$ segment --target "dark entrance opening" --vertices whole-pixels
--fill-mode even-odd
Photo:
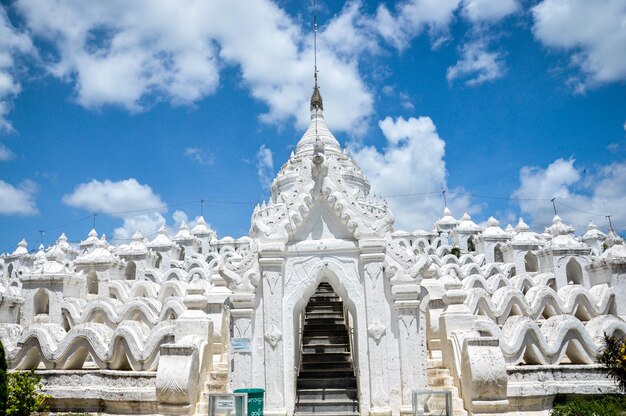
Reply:
[[[359,415],[357,384],[351,352],[349,331],[344,314],[343,302],[328,282],[321,282],[305,307],[302,331],[300,369],[297,381],[296,416],[313,413],[321,415]]]

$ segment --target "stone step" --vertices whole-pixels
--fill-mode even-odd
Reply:
[[[454,386],[454,382],[452,378],[453,377],[438,377],[432,378],[428,377],[428,381],[427,381],[429,388],[444,387],[452,387]]]
[[[345,331],[335,332],[328,331],[324,332],[313,332],[305,331],[302,335],[303,342],[309,340],[317,340],[326,339],[330,343],[334,343],[338,344],[349,343],[349,336]]]
[[[352,368],[347,369],[337,368],[318,368],[316,369],[302,369],[299,374],[299,378],[303,379],[318,378],[322,378],[326,377],[331,378],[346,378],[355,377],[354,372]]]
[[[427,360],[427,367],[428,369],[435,368],[444,368],[443,363],[441,358],[432,358]]]
[[[352,369],[352,363],[349,361],[341,361],[335,362],[329,361],[323,362],[325,361],[315,361],[311,362],[301,362],[301,369],[304,370],[323,368],[328,369]]]
[[[343,310],[343,303],[340,301],[336,301],[330,300],[323,298],[325,300],[316,300],[310,303],[306,306],[306,310],[311,310],[324,308],[328,308],[338,310]]]
[[[343,304],[339,298],[333,298],[326,296],[322,297],[312,298],[308,304],[306,309],[312,309],[318,307],[332,307],[343,308]]]
[[[305,321],[316,315],[321,314],[330,314],[343,317],[343,308],[339,307],[339,308],[328,306],[324,306],[324,307],[308,309],[308,307],[305,311]]]
[[[467,416],[468,412],[464,409],[464,405],[463,401],[460,397],[456,397],[452,396],[452,416]],[[433,403],[434,405],[430,408],[431,412],[427,414],[437,415],[444,414],[440,412],[442,412],[444,407],[443,403],[437,400]]]
[[[324,400],[301,400],[296,403],[296,413],[303,412],[312,412],[318,414],[328,412],[333,412],[334,415],[337,412],[358,412],[359,408],[359,404],[357,400],[341,399],[328,399]]]
[[[434,377],[432,378],[441,377],[451,377],[450,370],[446,368],[428,368],[426,372],[428,378],[429,377]]]
[[[360,412],[338,412],[332,411],[330,412],[296,412],[295,411],[294,416],[360,416]]]
[[[358,397],[356,388],[343,388],[339,389],[329,388],[318,388],[316,389],[299,389],[297,393],[298,395],[297,400],[323,400],[327,399],[329,400],[342,399],[357,400]]]
[[[347,336],[348,334],[347,328],[342,324],[335,324],[333,325],[306,325],[303,330],[303,334],[318,335],[333,335],[342,334]]]
[[[324,290],[322,291],[317,292],[313,295],[312,295],[310,299],[314,299],[313,300],[321,298],[326,298],[341,300],[341,299],[338,295],[331,291]]]
[[[302,342],[303,346],[322,345],[326,345],[331,344],[335,345],[344,344],[348,344],[349,340],[347,336],[316,336],[312,337],[303,337]]]
[[[228,372],[226,371],[221,371],[217,370],[215,371],[211,371],[210,376],[210,380],[219,381],[227,381],[228,379]]]
[[[356,377],[334,378],[329,378],[298,378],[297,383],[297,389],[309,389],[332,388],[356,388]]]
[[[332,328],[336,326],[340,326],[346,329],[346,325],[344,319],[345,318],[310,318],[305,321],[304,328],[309,328],[316,329],[326,327]]]
[[[307,345],[303,345],[302,348],[303,352],[308,353],[322,353],[324,354],[329,353],[346,352],[350,351],[348,342],[343,344],[325,344]]]
[[[307,311],[305,315],[305,321],[312,319],[326,318],[335,319],[342,319],[344,318],[343,313],[343,311],[335,311],[337,312],[330,311],[326,311],[322,310],[322,311],[313,310],[311,311]]]
[[[310,303],[314,303],[322,301],[341,302],[341,298],[337,295],[333,294],[329,292],[322,292],[324,293],[315,294],[311,297],[309,301]]]
[[[302,352],[302,363],[315,362],[341,362],[339,361],[347,362],[351,362],[351,353],[342,351],[341,352],[329,353],[324,353],[320,354],[315,352]]]

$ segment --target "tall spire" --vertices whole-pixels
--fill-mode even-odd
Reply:
[[[315,110],[323,111],[323,103],[321,95],[318,87],[317,78],[318,73],[317,64],[317,13],[316,0],[314,0],[314,64],[314,90],[311,99],[310,109],[312,112]]]

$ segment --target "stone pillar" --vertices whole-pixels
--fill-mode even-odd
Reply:
[[[480,338],[465,338],[462,356],[462,363],[463,367],[461,384],[464,403],[466,409],[474,414],[479,413],[501,413],[506,411],[509,405],[507,398],[507,383],[508,379],[504,357],[499,345],[499,339],[491,337],[484,337]]]
[[[164,344],[160,346],[160,358],[156,381],[156,392],[159,414],[184,415],[193,414],[200,389],[199,382],[199,353],[196,345],[178,343]]]
[[[265,380],[265,406],[264,415],[286,416],[285,398],[284,366],[283,319],[283,310],[282,306],[283,296],[283,258],[284,244],[267,244],[259,247],[259,262],[261,274],[263,305],[263,328],[264,350]]]
[[[183,300],[187,310],[177,319],[173,321],[175,326],[174,335],[175,339],[173,343],[163,344],[160,348],[160,358],[156,382],[156,391],[159,413],[164,414],[194,414],[199,395],[205,380],[212,367],[213,324],[205,311],[208,302],[205,293],[207,283],[195,277],[188,286],[187,293]]]
[[[467,297],[467,291],[463,289],[460,281],[456,280],[444,284],[444,287],[446,291],[443,296],[443,300],[446,307],[439,319],[439,323],[441,338],[441,343],[442,359],[444,366],[450,369],[452,374],[455,378],[455,382],[458,384],[462,369],[457,367],[455,357],[454,348],[450,340],[453,332],[458,331],[471,331],[476,320],[476,317],[464,303]],[[456,346],[460,349],[463,346]],[[460,354],[460,350],[456,351]]]
[[[383,263],[385,255],[386,244],[385,240],[360,240],[360,247],[362,253],[360,257],[363,269],[366,310],[366,323],[368,335],[368,340],[371,406],[370,415],[391,415],[390,399],[389,394],[388,359],[389,357],[387,343],[382,339],[386,336],[390,319],[387,300],[385,298],[385,282],[383,270]],[[362,366],[363,362],[358,364]]]
[[[230,336],[229,361],[230,365],[229,380],[229,391],[239,388],[251,387],[252,381],[252,356],[251,352],[252,344],[252,319],[254,299],[254,293],[240,293],[231,295],[229,299],[231,304],[230,313]]]
[[[420,310],[420,286],[412,284],[392,286],[392,294],[398,319],[398,329],[402,391],[402,403],[401,412],[411,412],[412,406],[412,391],[425,387],[426,368],[427,360],[425,324],[425,320]]]

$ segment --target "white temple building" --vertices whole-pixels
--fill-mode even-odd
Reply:
[[[612,393],[618,389],[594,360],[604,333],[626,336],[626,247],[615,233],[604,234],[593,223],[581,238],[557,215],[543,234],[533,233],[521,218],[517,226],[504,229],[494,217],[481,228],[466,213],[457,220],[447,207],[430,232],[394,230],[394,217],[385,201],[373,197],[368,180],[324,124],[322,98],[316,85],[311,102],[311,124],[272,183],[270,199],[253,210],[249,237],[219,239],[201,216],[192,229],[184,223],[172,237],[164,227],[151,242],[137,232],[129,245],[112,246],[94,230],[76,247],[62,234],[54,245],[31,254],[24,240],[13,253],[0,256],[0,332],[10,369],[37,369],[47,393],[53,395],[51,410],[138,414],[207,414],[207,394],[245,387],[265,388],[265,415],[411,415],[413,390],[452,391],[454,414],[547,414],[557,395]]]

